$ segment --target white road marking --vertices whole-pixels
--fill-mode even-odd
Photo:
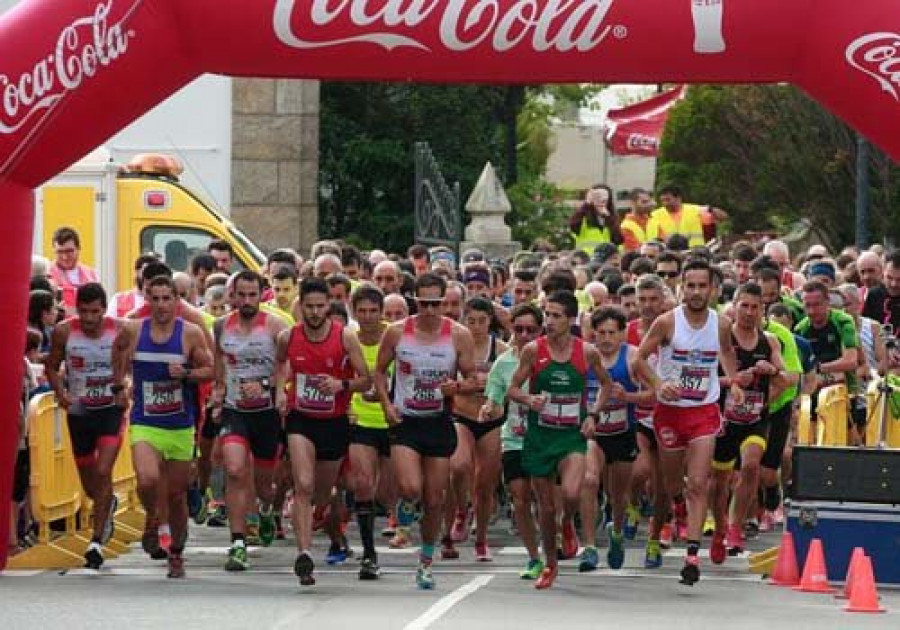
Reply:
[[[421,615],[417,618],[405,626],[403,630],[424,630],[436,622],[454,606],[470,595],[474,593],[480,588],[486,585],[493,579],[493,575],[481,575],[440,599]]]

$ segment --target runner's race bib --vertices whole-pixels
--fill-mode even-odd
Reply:
[[[612,401],[610,405],[599,413],[599,418],[595,428],[595,435],[609,435],[618,434],[626,431],[628,427],[628,413],[627,404],[616,401]]]
[[[554,394],[545,391],[541,394],[548,399],[544,407],[538,414],[538,424],[543,427],[565,429],[576,428],[580,426],[580,414],[582,398],[579,394]]]
[[[335,407],[335,395],[324,393],[319,388],[325,381],[328,376],[303,374],[296,374],[296,401],[295,405],[298,410],[319,413],[329,413],[334,411]]]
[[[71,387],[73,396],[85,409],[96,409],[108,407],[114,405],[114,396],[111,390],[113,379],[111,375],[106,376],[85,376],[75,379]]]
[[[738,424],[754,424],[760,420],[765,407],[765,398],[763,392],[751,390],[745,390],[745,398],[743,403],[736,405],[730,391],[728,393],[725,404],[724,413],[725,418],[730,422]]]
[[[144,414],[148,416],[165,416],[184,413],[183,386],[181,381],[167,380],[165,381],[144,381],[143,386],[143,392]]]
[[[437,413],[443,410],[444,404],[444,397],[440,389],[440,385],[446,377],[442,375],[437,379],[434,374],[425,375],[421,374],[414,375],[412,396],[404,399],[403,404],[404,408],[417,412],[422,412],[427,413],[432,412]]]
[[[235,379],[235,391],[237,392],[236,403],[236,407],[241,410],[263,410],[272,408],[272,400],[269,387],[263,382],[267,380],[262,377],[241,377]]]
[[[705,400],[709,392],[710,386],[710,368],[692,365],[682,365],[679,383],[680,381],[681,398],[685,400],[696,401],[701,401]]]

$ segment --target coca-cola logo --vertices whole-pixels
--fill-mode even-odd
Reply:
[[[109,66],[127,51],[129,40],[134,36],[134,32],[124,30],[123,23],[141,2],[135,2],[118,23],[108,24],[114,0],[98,4],[93,14],[75,20],[61,31],[54,49],[35,63],[32,68],[16,77],[0,74],[0,101],[0,134],[12,134],[17,132],[41,113],[45,114],[69,92],[76,89],[87,80],[95,76],[101,68]]]
[[[866,35],[858,38],[846,48],[846,58],[849,64],[873,78],[878,82],[884,91],[892,95],[894,99],[900,102],[900,34],[887,32],[880,32]]]
[[[656,137],[637,133],[630,133],[626,142],[628,149],[644,150],[655,151],[659,149],[660,139]]]
[[[496,52],[506,52],[520,46],[530,46],[534,51],[585,52],[593,50],[613,32],[618,39],[627,36],[627,27],[609,25],[607,18],[615,0],[483,0],[316,0],[300,2],[296,0],[277,0],[274,11],[274,30],[278,39],[287,46],[300,49],[315,49],[354,43],[368,43],[378,45],[388,50],[404,47],[430,52],[432,47],[422,38],[427,32],[420,28],[425,21],[439,17],[437,38],[444,47],[454,52],[464,52],[482,45],[490,45]],[[328,38],[329,29],[335,34]]]

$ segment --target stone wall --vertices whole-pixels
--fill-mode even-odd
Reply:
[[[318,175],[319,112],[319,81],[234,78],[233,85],[232,153],[232,201],[231,218],[266,252],[279,247],[293,247],[306,256],[318,233],[317,181]]]

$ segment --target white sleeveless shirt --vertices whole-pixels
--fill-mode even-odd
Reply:
[[[663,381],[676,383],[680,391],[680,398],[676,401],[659,401],[665,404],[680,407],[695,407],[718,403],[720,395],[720,386],[718,374],[720,348],[718,313],[708,308],[705,326],[699,329],[692,328],[684,314],[684,306],[679,306],[673,311],[675,320],[674,333],[670,344],[662,347],[659,358],[658,374]]]

